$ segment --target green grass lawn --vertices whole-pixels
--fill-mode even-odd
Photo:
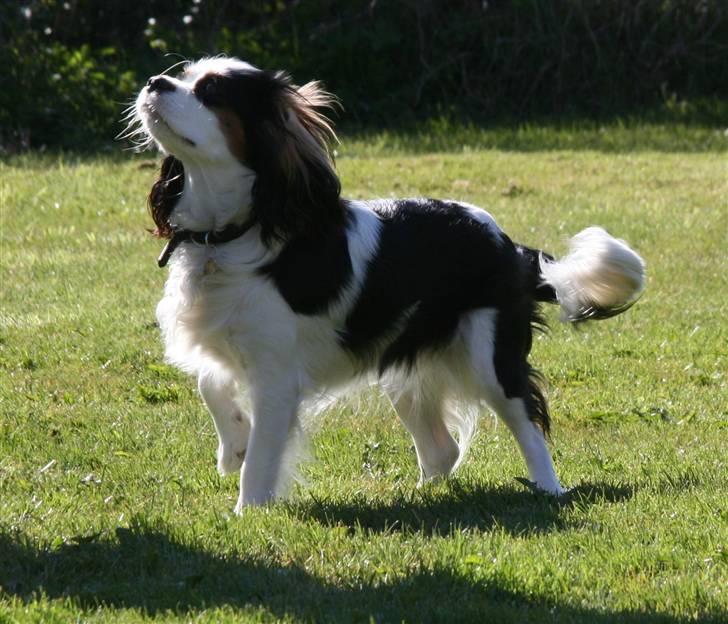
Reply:
[[[154,262],[161,246],[146,233],[145,196],[155,174],[141,158],[24,156],[0,164],[1,247],[0,372],[0,621],[165,621],[458,622],[649,622],[724,621],[728,616],[728,140],[720,129],[697,135],[669,128],[613,128],[583,133],[533,128],[509,135],[442,130],[432,140],[383,134],[341,143],[338,165],[347,197],[430,196],[462,199],[487,208],[515,240],[561,254],[565,239],[589,224],[600,224],[638,249],[647,261],[649,280],[644,298],[624,316],[576,329],[560,325],[550,308],[551,334],[537,338],[532,359],[547,377],[553,417],[553,453],[562,482],[576,491],[566,503],[530,493],[513,478],[527,475],[511,435],[486,413],[467,462],[453,479],[417,490],[414,447],[389,406],[374,392],[327,411],[312,432],[308,460],[290,500],[232,516],[238,486],[235,477],[221,479],[215,470],[216,433],[191,381],[164,364],[153,312],[166,274]]]

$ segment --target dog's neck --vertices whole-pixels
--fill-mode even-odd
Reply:
[[[185,161],[184,166],[185,173],[184,190],[171,215],[170,222],[174,227],[195,231],[209,231],[220,230],[232,223],[241,224],[250,218],[252,203],[252,189],[255,179],[254,172],[240,164],[216,164]]]

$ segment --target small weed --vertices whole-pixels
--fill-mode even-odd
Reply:
[[[30,371],[36,370],[39,366],[36,360],[30,357],[25,357],[22,361],[20,365],[22,369]]]
[[[146,365],[146,370],[153,374],[156,378],[163,379],[176,379],[180,378],[179,372],[175,369],[169,366],[164,364],[159,364],[151,363]]]
[[[175,403],[179,401],[180,397],[180,392],[178,387],[173,385],[166,386],[158,385],[141,384],[137,386],[138,396],[144,401],[151,404],[169,403],[170,402]]]

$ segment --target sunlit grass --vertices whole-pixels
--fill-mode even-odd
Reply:
[[[526,472],[510,434],[486,415],[467,462],[450,481],[415,490],[417,470],[411,441],[382,398],[370,393],[328,412],[314,430],[303,478],[288,501],[233,517],[237,479],[220,479],[214,469],[215,432],[190,380],[164,364],[153,312],[166,274],[154,264],[160,245],[148,235],[144,199],[155,173],[139,159],[26,156],[0,165],[0,621],[132,621],[152,617],[165,621],[316,621],[669,622],[722,620],[728,608],[728,527],[726,478],[728,299],[728,163],[723,149],[690,150],[664,130],[658,148],[645,130],[653,148],[583,149],[576,131],[564,146],[544,129],[544,149],[478,144],[470,132],[467,150],[447,148],[453,138],[439,134],[440,151],[429,153],[427,139],[343,141],[338,164],[347,197],[427,195],[463,199],[488,209],[515,240],[560,253],[565,239],[587,225],[599,224],[633,244],[647,260],[650,281],[643,299],[626,315],[577,330],[559,325],[554,310],[548,310],[553,332],[536,340],[532,359],[550,381],[555,460],[563,482],[577,489],[565,505],[531,494],[514,480]]]

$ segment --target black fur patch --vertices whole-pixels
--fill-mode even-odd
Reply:
[[[393,365],[411,366],[420,352],[444,346],[451,340],[463,313],[481,307],[499,307],[514,296],[514,275],[519,272],[520,262],[510,239],[496,235],[458,203],[433,200],[398,200],[381,211],[380,216],[383,224],[378,251],[370,263],[360,295],[347,319],[341,335],[341,345],[359,357],[370,358],[390,340],[378,362],[380,373]]]
[[[311,315],[325,312],[329,305],[334,302],[349,282],[352,272],[352,266],[347,244],[346,229],[333,227],[327,235],[299,237],[286,244],[274,261],[261,269],[261,274],[269,276],[282,296],[294,312],[305,315]]]
[[[154,234],[161,238],[172,238],[172,229],[169,223],[169,218],[184,189],[185,174],[182,162],[169,154],[163,161],[160,170],[159,178],[155,181],[148,197],[148,207],[156,227]]]
[[[527,268],[526,275],[526,280],[528,285],[536,300],[541,302],[556,303],[557,299],[555,291],[549,284],[543,283],[541,275],[539,258],[542,256],[549,261],[554,261],[554,258],[548,253],[519,244],[516,247],[524,260]]]
[[[548,437],[550,433],[550,419],[547,400],[543,392],[544,379],[540,372],[528,366],[528,393],[525,398],[526,406],[529,419],[540,427],[544,435]]]
[[[541,390],[542,376],[528,364],[528,356],[531,350],[533,329],[544,329],[545,324],[528,291],[523,291],[521,295],[498,310],[495,340],[494,365],[497,378],[502,387],[507,398],[522,398],[525,403],[529,418],[541,428],[545,435],[549,433],[550,421],[546,399]],[[524,267],[522,280],[528,284],[528,267]]]

